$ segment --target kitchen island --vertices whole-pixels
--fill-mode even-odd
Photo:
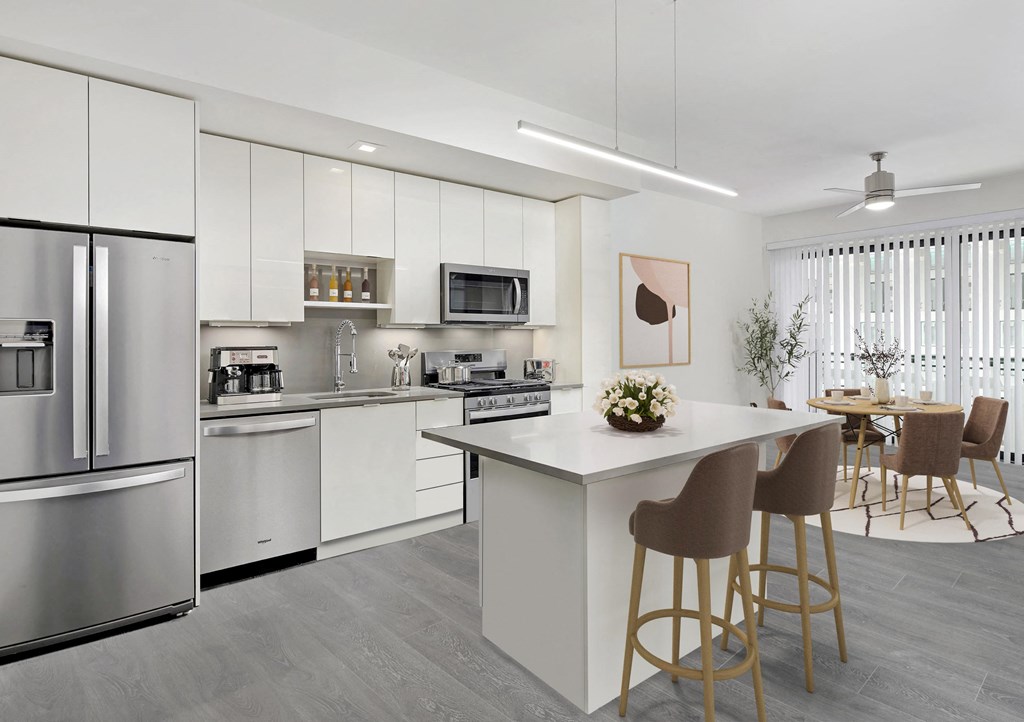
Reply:
[[[634,542],[628,531],[627,519],[640,500],[676,496],[699,457],[747,441],[761,442],[841,421],[842,417],[683,401],[676,416],[656,432],[639,434],[617,431],[592,412],[514,420],[503,423],[423,431],[423,437],[482,456],[483,506],[481,521],[480,581],[484,636],[588,714],[619,695]],[[671,558],[654,553],[648,557],[641,609],[669,606],[671,598]],[[668,621],[646,625],[640,634],[646,647],[659,656],[669,657],[670,626]],[[712,561],[715,614],[722,615],[728,559]],[[683,654],[700,646],[697,624],[683,623],[681,647]],[[633,664],[631,686],[635,686],[658,670],[638,657]],[[749,552],[754,559],[759,552],[759,518],[755,515]],[[684,606],[696,608],[696,585],[684,582]],[[737,608],[733,622],[743,615]]]

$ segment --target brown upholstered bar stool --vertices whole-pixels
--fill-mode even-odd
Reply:
[[[619,713],[625,717],[634,651],[654,666],[671,673],[673,683],[680,677],[703,681],[705,720],[714,720],[714,681],[732,679],[750,670],[752,674],[758,721],[765,722],[765,712],[746,549],[749,541],[758,457],[757,445],[748,443],[708,455],[697,462],[678,497],[663,501],[640,501],[629,521],[629,528],[636,541],[628,618]],[[730,564],[740,569],[746,582],[741,586],[746,633],[726,619],[711,615],[710,559],[730,557]],[[639,616],[639,606],[646,554],[648,548],[674,557],[673,595],[672,608],[655,610]],[[655,656],[638,641],[638,630],[642,625],[659,618],[671,618],[673,623],[672,660],[668,661]],[[747,651],[744,660],[736,665],[715,670],[713,660],[712,624],[730,631],[743,641]],[[700,627],[702,665],[699,669],[679,666],[680,622],[682,618],[698,619]],[[681,608],[683,558],[694,559],[697,567],[698,611]]]
[[[778,450],[774,466],[778,466],[783,456],[789,449],[796,438],[796,434],[792,434],[781,437],[777,437],[775,440]],[[769,409],[790,411],[791,410],[783,401],[773,398],[768,398],[768,405]]]
[[[881,461],[883,484],[887,484],[887,469],[902,475],[902,490],[900,502],[900,530],[904,529],[905,513],[910,476],[927,476],[926,505],[931,507],[932,477],[938,477],[942,480],[954,508],[958,508],[967,528],[971,529],[966,509],[955,478],[959,465],[963,433],[964,413],[908,414],[904,420],[900,444],[896,454],[882,454]]]
[[[860,417],[836,411],[828,411],[832,415],[842,415],[846,417],[846,422],[843,426],[841,441],[843,448],[844,481],[848,481],[848,455],[849,447],[856,447],[859,442],[859,433]],[[869,419],[865,431],[865,445],[864,450],[867,468],[871,466],[870,446],[877,444],[883,446],[887,435],[882,431]],[[838,390],[842,391],[844,396],[854,396],[860,393],[859,389],[851,389],[843,388]],[[825,395],[829,397],[834,389],[825,389]]]
[[[759,573],[759,589],[753,600],[759,603],[758,624],[763,625],[764,608],[801,614],[806,690],[814,692],[810,614],[833,610],[841,662],[848,661],[830,511],[835,499],[835,468],[838,458],[839,425],[830,425],[799,434],[779,467],[772,470],[758,472],[753,509],[762,513],[760,562],[750,568]],[[767,564],[770,521],[772,514],[785,515],[794,524],[797,568]],[[808,572],[805,515],[820,515],[827,566],[828,582]],[[766,599],[766,572],[779,572],[796,576],[799,582],[799,605]],[[725,610],[726,619],[731,615],[734,592],[749,585],[748,573],[744,569],[732,567],[730,571]],[[831,594],[828,601],[811,605],[809,582],[817,584]],[[727,649],[729,629],[722,634],[721,649]]]
[[[960,456],[969,460],[973,488],[977,488],[974,460],[989,460],[992,464],[1003,491],[1008,505],[1012,503],[996,459],[1001,446],[1008,414],[1008,401],[987,397],[977,397],[974,401],[963,434]]]

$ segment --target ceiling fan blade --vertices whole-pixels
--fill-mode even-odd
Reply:
[[[895,197],[902,197],[938,193],[976,189],[981,188],[981,183],[967,183],[952,185],[914,188],[895,190]]]
[[[829,191],[859,195],[864,195],[864,190],[858,190],[842,188],[826,188],[823,190]]]
[[[851,214],[865,206],[865,201],[862,201],[847,209],[841,213],[837,215],[837,218],[841,218]]]

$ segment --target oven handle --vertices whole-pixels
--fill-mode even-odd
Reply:
[[[550,413],[550,406],[549,402],[545,402],[526,406],[481,410],[471,410],[467,412],[469,422],[488,419],[498,420],[504,418],[511,418],[523,416],[525,411],[531,415],[539,412]]]

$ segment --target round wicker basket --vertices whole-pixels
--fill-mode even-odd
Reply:
[[[622,431],[637,432],[648,432],[657,430],[665,423],[665,415],[659,416],[656,421],[644,416],[640,423],[633,422],[624,416],[617,416],[613,414],[609,414],[606,418],[609,424],[613,427]]]

